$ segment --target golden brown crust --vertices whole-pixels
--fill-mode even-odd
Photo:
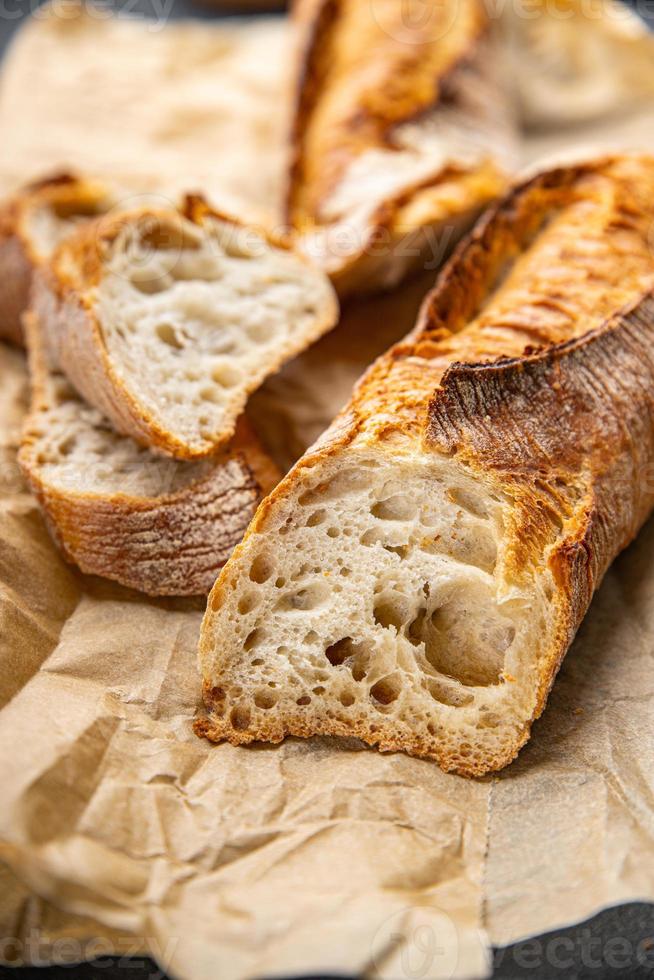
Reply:
[[[325,468],[363,446],[388,462],[418,455],[450,460],[512,504],[501,573],[505,582],[525,583],[547,568],[554,582],[546,648],[540,649],[532,683],[534,711],[515,730],[508,745],[481,758],[443,749],[438,740],[399,731],[381,716],[372,727],[362,718],[349,725],[321,714],[313,705],[280,715],[273,711],[241,730],[212,708],[221,700],[220,677],[206,678],[205,697],[210,714],[196,726],[201,735],[235,744],[317,734],[354,735],[386,751],[399,750],[436,759],[445,770],[476,776],[510,763],[528,738],[533,720],[541,714],[555,675],[608,565],[637,533],[654,506],[654,486],[648,474],[654,462],[654,157],[616,157],[549,171],[518,187],[486,215],[453,257],[424,303],[416,328],[371,367],[330,429],[263,503],[233,561],[246,552],[252,536],[269,533],[283,508]],[[229,562],[211,593],[207,620],[222,608],[233,573]],[[212,634],[205,624],[200,649],[209,652]]]
[[[86,573],[102,576],[151,595],[186,595],[207,594],[219,570],[238,543],[261,498],[274,487],[280,475],[244,417],[227,451],[216,458],[206,470],[180,490],[147,496],[124,492],[106,492],[63,487],[45,476],[40,451],[43,439],[43,413],[53,412],[52,385],[40,328],[32,313],[25,316],[32,382],[32,407],[25,425],[19,456],[20,465],[44,513],[49,530],[66,558]],[[150,466],[160,469],[164,488],[171,468],[190,465],[152,456]]]
[[[497,144],[508,143],[508,103],[497,81],[497,60],[492,57],[494,43],[484,5],[476,0],[438,4],[403,4],[376,0],[300,0],[293,7],[299,38],[295,109],[292,127],[287,204],[288,219],[311,254],[316,247],[341,294],[392,285],[428,255],[434,261],[434,252],[465,230],[483,207],[504,191],[508,177],[481,135],[491,122]],[[344,209],[336,203],[338,193],[370,153],[398,153],[386,161],[385,169],[392,172],[396,160],[406,161],[408,149],[416,173],[378,195],[373,191],[380,174],[360,181],[361,191]],[[471,160],[469,143],[463,152],[460,137],[463,129],[477,130],[478,144]],[[370,193],[370,213],[363,217],[354,213]],[[411,122],[415,126],[407,144],[405,130]],[[346,235],[356,236],[357,241],[343,245]],[[341,226],[340,240],[330,232]]]

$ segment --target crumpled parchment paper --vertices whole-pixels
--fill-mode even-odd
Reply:
[[[489,947],[587,917],[606,904],[654,896],[654,524],[611,568],[557,680],[548,708],[518,761],[498,776],[472,782],[443,773],[429,762],[363,749],[358,742],[321,739],[239,749],[200,742],[190,728],[200,704],[195,651],[203,604],[194,600],[153,600],[69,568],[59,557],[15,465],[15,451],[28,391],[23,355],[0,345],[0,854],[0,959],[17,963],[69,962],[90,957],[147,951],[171,974],[191,980],[337,972],[395,978],[485,977],[490,972]],[[142,23],[78,14],[72,17],[41,15],[24,29],[10,52],[0,87],[0,182],[4,189],[55,166],[71,165],[165,194],[198,187],[242,213],[274,216],[281,190],[288,34],[284,21],[222,26],[172,24],[155,33]],[[624,10],[603,5],[594,18],[567,3],[574,17],[557,19],[544,4],[539,19],[505,9],[523,98],[524,162],[605,146],[654,147],[654,78],[633,75],[633,63],[654,58],[654,42]],[[287,467],[327,424],[369,361],[412,326],[421,298],[434,280],[433,270],[396,293],[349,305],[338,328],[268,382],[250,403],[253,420],[281,464]],[[590,99],[591,82],[610,71],[615,83]],[[587,29],[593,55],[581,56],[572,40]],[[572,95],[561,99],[564,78]]]

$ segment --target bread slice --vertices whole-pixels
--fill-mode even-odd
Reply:
[[[423,0],[297,0],[294,11],[300,39],[288,195],[288,218],[298,234],[298,245],[329,272],[341,296],[393,286],[418,265],[436,269],[461,234],[487,204],[505,191],[514,158],[515,135],[512,108],[501,77],[504,60],[483,0],[450,0],[426,5]]]
[[[220,568],[242,536],[261,498],[277,483],[279,473],[263,451],[245,419],[241,419],[228,450],[218,457],[195,462],[178,461],[137,445],[132,439],[117,434],[99,412],[82,401],[61,373],[49,364],[39,324],[33,313],[25,316],[33,391],[31,411],[26,422],[18,461],[44,512],[48,527],[67,559],[87,573],[103,576],[151,595],[182,595],[207,594]]]
[[[23,342],[21,318],[28,307],[33,271],[49,259],[56,246],[78,224],[108,211],[114,202],[113,193],[105,182],[79,177],[66,172],[44,178],[25,187],[6,202],[0,209],[0,338],[19,344]]]
[[[350,404],[263,504],[210,595],[199,646],[208,716],[197,724],[198,733],[235,744],[317,734],[357,736],[372,745],[436,759],[445,770],[475,776],[506,765],[524,744],[597,585],[613,557],[632,540],[654,505],[653,481],[643,478],[654,462],[654,266],[651,233],[654,222],[654,158],[623,157],[546,172],[514,190],[480,222],[428,295],[415,331],[375,363],[356,389]]]
[[[86,400],[111,420],[117,430],[141,443],[180,458],[197,459],[214,453],[230,440],[249,393],[278,367],[333,326],[338,316],[338,304],[327,277],[259,231],[219,215],[197,197],[188,197],[184,212],[149,207],[104,217],[85,226],[62,244],[35,286],[34,304],[55,361]]]

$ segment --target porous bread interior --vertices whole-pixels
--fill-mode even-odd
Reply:
[[[39,412],[32,415],[30,427],[31,455],[42,483],[61,491],[75,491],[90,494],[111,495],[120,493],[150,499],[179,491],[202,479],[211,469],[211,461],[187,462],[177,461],[151,450],[141,447],[131,439],[117,434],[105,417],[81,400],[62,373],[53,371],[47,377]]]
[[[183,241],[167,242],[165,224],[154,237],[136,221],[127,223],[112,244],[97,292],[97,309],[104,339],[115,372],[159,424],[195,450],[210,448],[217,435],[229,436],[249,394],[283,359],[326,328],[326,309],[331,309],[332,293],[327,280],[289,252],[271,246],[253,230],[216,219],[207,219],[201,228],[182,218]]]
[[[319,464],[301,490],[276,508],[263,534],[252,533],[226,569],[214,600],[221,615],[207,618],[213,633],[203,639],[202,653],[204,677],[217,677],[221,687],[209,694],[217,734],[238,741],[326,731],[359,735],[384,747],[404,747],[437,757],[450,768],[487,770],[489,757],[506,761],[535,705],[537,659],[554,621],[548,609],[552,581],[546,565],[520,585],[505,578],[503,556],[511,501],[478,483],[463,466],[430,454],[385,461],[377,454],[360,450],[335,464]]]

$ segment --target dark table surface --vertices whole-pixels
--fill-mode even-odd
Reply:
[[[619,980],[634,980],[638,978],[654,978],[654,904],[632,903],[605,910],[586,922],[505,947],[494,949],[494,980]],[[10,968],[0,966],[0,980],[78,980],[165,980],[165,976],[153,961],[146,958],[108,957],[97,961],[71,966]],[[0,1],[0,54],[23,18],[34,8],[39,0],[14,0],[10,3]],[[206,18],[220,16],[214,11],[186,0],[173,0],[171,18],[192,16]],[[152,0],[116,0],[115,6],[147,15],[151,12]],[[654,0],[633,0],[632,4],[641,16],[654,24]],[[413,975],[399,980],[423,980]]]

